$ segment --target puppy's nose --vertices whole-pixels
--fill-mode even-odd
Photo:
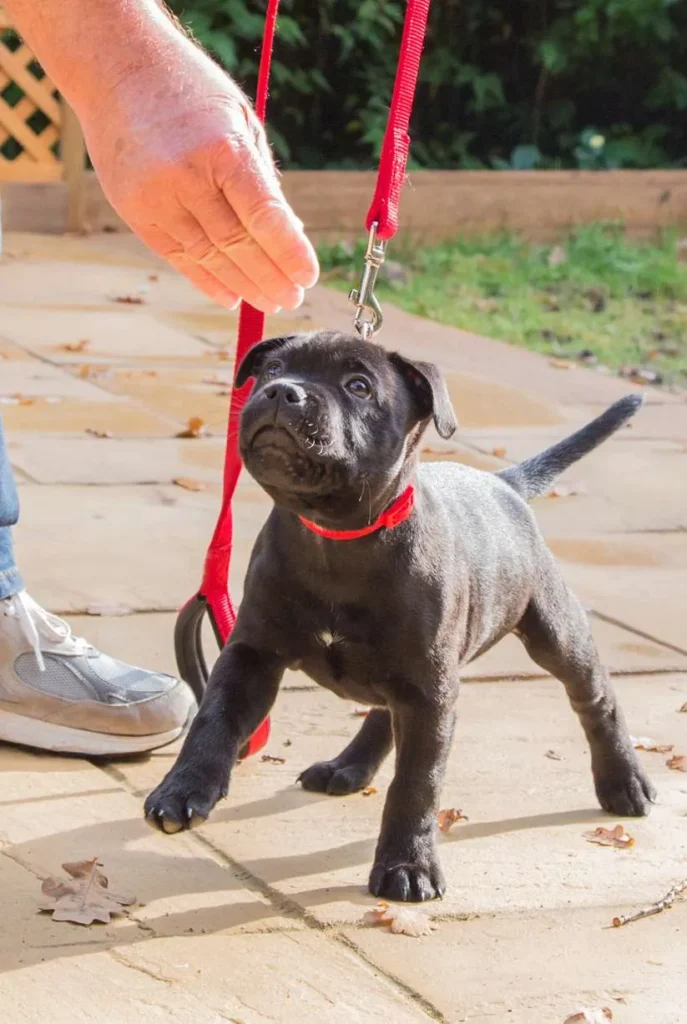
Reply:
[[[272,401],[283,401],[290,405],[300,406],[305,404],[307,396],[305,390],[300,385],[290,382],[284,382],[280,383],[276,383],[266,388],[264,393],[266,398]]]

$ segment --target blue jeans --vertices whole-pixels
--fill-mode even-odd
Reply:
[[[5,446],[2,422],[0,418],[0,599],[8,597],[23,588],[23,582],[14,560],[11,531],[10,527],[17,522],[19,514],[19,503],[14,479]]]

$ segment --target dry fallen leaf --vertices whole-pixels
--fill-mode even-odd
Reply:
[[[674,770],[685,772],[687,772],[687,755],[675,755],[666,762],[668,767]]]
[[[156,273],[152,273],[148,275],[148,280],[152,282],[157,282],[159,279],[159,275]]]
[[[506,448],[501,446],[497,446],[492,449],[491,454],[495,457],[501,459],[505,458],[506,454]]]
[[[557,369],[568,370],[574,368],[575,364],[563,359],[553,358],[549,360],[549,366]]]
[[[562,761],[562,756],[557,753],[554,750],[550,749],[545,752],[545,756],[550,759],[558,761]]]
[[[438,827],[441,832],[448,833],[452,826],[459,821],[469,821],[468,817],[463,814],[462,810],[453,808],[439,810],[437,817]]]
[[[610,830],[600,826],[593,831],[583,833],[584,838],[589,842],[595,843],[599,845],[620,848],[629,848],[633,846],[635,841],[633,837],[626,833],[623,825],[619,824]]]
[[[97,857],[90,860],[62,864],[63,869],[71,876],[68,880],[49,878],[44,881],[41,888],[44,895],[50,898],[50,902],[42,903],[39,910],[53,912],[53,920],[69,922],[88,926],[97,921],[108,925],[113,914],[127,914],[126,907],[136,903],[135,897],[118,895],[109,891],[107,877],[97,868],[101,867]]]
[[[69,352],[83,352],[90,344],[90,339],[82,339],[76,342],[69,342],[58,346],[63,350]]]
[[[366,717],[369,713],[369,708],[361,707],[356,707],[352,713],[352,717]]]
[[[263,754],[261,757],[261,761],[266,763],[281,764],[287,763],[285,757],[276,756],[268,754]]]
[[[124,304],[138,305],[144,303],[144,299],[142,295],[138,294],[124,294],[124,295],[113,296],[113,301]]]
[[[377,789],[372,786],[368,786],[362,790],[362,795],[365,796],[375,795],[377,793]]]
[[[214,349],[204,352],[204,357],[207,358],[216,359],[220,361],[229,361],[232,357],[231,351],[227,349]]]
[[[458,453],[459,449],[455,447],[451,447],[437,448],[429,445],[422,447],[421,452],[424,454],[446,456]]]
[[[671,752],[674,748],[674,744],[660,744],[656,741],[648,737],[630,737],[635,749],[641,750],[649,752],[666,753]]]
[[[187,427],[182,431],[175,435],[178,438],[197,438],[202,437],[206,433],[205,422],[201,417],[190,417],[187,422]]]
[[[380,901],[374,908],[363,915],[363,923],[370,926],[389,926],[392,933],[417,937],[428,936],[438,927],[428,916],[421,911],[402,906],[390,906],[386,901]]]
[[[190,491],[198,492],[206,489],[206,484],[193,478],[185,478],[174,478],[172,482],[176,485]]]
[[[95,428],[85,428],[85,433],[100,439],[107,439],[112,438],[113,434],[109,431],[99,430]]]
[[[678,712],[687,713],[687,702],[684,704],[683,704],[679,710],[680,711]]]
[[[570,1016],[566,1018],[564,1024],[604,1024],[605,1021],[613,1019],[613,1013],[609,1007],[601,1008],[584,1008]]]
[[[580,486],[574,486],[562,484],[558,484],[547,493],[546,497],[551,498],[561,498],[584,495],[586,493],[584,487]]]

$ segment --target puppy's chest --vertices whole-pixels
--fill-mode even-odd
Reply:
[[[298,660],[303,671],[319,684],[346,698],[363,701],[384,703],[387,679],[394,662],[385,628],[360,610],[337,610],[323,617],[318,616],[309,622],[307,630],[299,638]]]

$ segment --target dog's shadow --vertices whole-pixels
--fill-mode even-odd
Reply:
[[[372,863],[376,843],[376,839],[362,839],[306,853],[254,859],[242,859],[242,864],[253,874],[271,884],[294,878],[318,874],[324,870],[330,872]],[[466,841],[528,830],[573,825],[596,824],[607,820],[607,815],[599,808],[582,809],[546,813],[492,821],[469,823],[455,826],[452,831],[440,837],[440,847]],[[337,799],[330,796],[307,794],[287,788],[266,799],[239,805],[216,816],[212,819],[227,822],[250,819],[259,814],[263,815],[303,806],[314,801]],[[328,902],[349,898],[348,894],[331,887],[327,889]],[[298,893],[299,902],[307,906],[308,893]]]
[[[4,910],[8,929],[23,932],[22,942],[0,944],[0,972],[24,968],[32,963],[144,943],[153,938],[225,932],[272,928],[276,919],[299,921],[303,914],[319,906],[346,903],[362,910],[371,906],[364,882],[374,854],[375,839],[367,838],[329,845],[319,850],[251,859],[235,856],[230,841],[220,848],[213,834],[212,823],[248,822],[312,805],[333,797],[305,792],[291,784],[267,797],[221,809],[199,834],[200,844],[191,836],[169,837],[169,853],[165,856],[143,842],[150,834],[142,818],[118,819],[54,831],[3,847]],[[74,858],[75,851],[99,852],[108,871],[120,890],[135,892],[144,905],[116,927],[95,930],[87,936],[77,925],[55,924],[49,918],[36,915],[42,876],[57,870],[60,861]],[[461,825],[442,838],[441,846],[522,830],[597,822],[605,818],[598,809],[583,809]],[[351,868],[364,868],[358,884],[330,882],[311,889],[298,889],[288,885],[279,908],[249,891],[281,888],[281,883]],[[191,909],[166,911],[165,901],[178,899],[200,903]],[[224,863],[204,853],[201,846],[209,846],[222,855]],[[117,789],[102,790],[102,800],[117,799]],[[351,920],[348,908],[341,917]],[[77,794],[62,795],[67,800]]]

